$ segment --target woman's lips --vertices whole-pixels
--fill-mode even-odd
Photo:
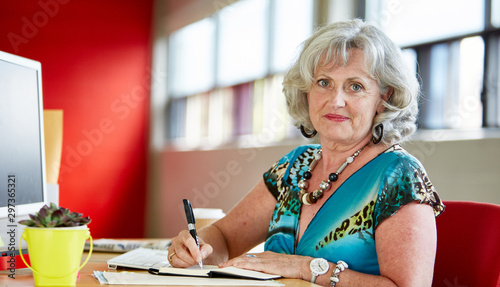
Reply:
[[[349,120],[349,118],[338,114],[328,114],[324,116],[326,117],[325,118],[332,121],[339,122],[343,122]]]

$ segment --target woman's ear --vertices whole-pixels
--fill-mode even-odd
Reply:
[[[394,89],[392,88],[394,87],[388,87],[386,91],[387,92],[382,93],[381,96],[382,101],[387,102],[392,95]],[[383,103],[381,102],[377,110],[378,113],[382,113],[385,109],[385,107]]]
[[[392,95],[394,90],[393,87],[388,87],[386,92],[382,94],[381,95],[382,99],[386,102],[388,102],[389,99]]]

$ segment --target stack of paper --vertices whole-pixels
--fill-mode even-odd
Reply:
[[[195,285],[218,286],[284,286],[284,284],[271,280],[282,277],[277,275],[272,275],[260,272],[240,269],[232,267],[224,268],[218,268],[210,266],[208,269],[201,269],[189,268],[185,269],[179,268],[164,268],[152,271],[154,274],[137,273],[129,272],[106,272],[94,271],[94,276],[102,284],[116,285],[114,284],[136,285]]]
[[[284,284],[271,280],[234,279],[224,278],[212,278],[177,276],[158,276],[150,274],[138,273],[105,272],[95,271],[95,275],[101,284],[118,285],[118,284],[129,285],[182,285],[186,286],[193,285],[216,286],[284,286]]]

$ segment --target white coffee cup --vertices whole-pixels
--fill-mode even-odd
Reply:
[[[194,208],[193,211],[195,218],[195,226],[197,230],[198,230],[220,219],[225,216],[225,215],[222,209],[210,208]]]

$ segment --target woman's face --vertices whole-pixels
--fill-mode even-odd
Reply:
[[[371,136],[371,127],[376,113],[385,110],[381,101],[386,100],[392,92],[390,88],[386,95],[381,95],[377,81],[370,76],[365,66],[363,51],[354,48],[350,53],[350,58],[346,66],[329,64],[322,66],[318,66],[315,72],[313,85],[308,93],[309,114],[314,127],[320,135],[322,140],[339,144],[353,145]]]

